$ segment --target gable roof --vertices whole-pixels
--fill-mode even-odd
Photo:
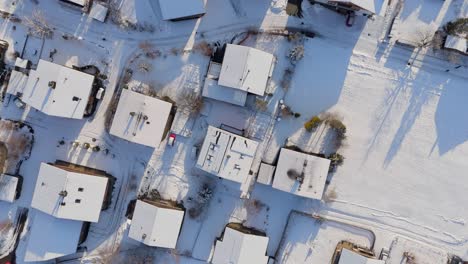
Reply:
[[[104,177],[68,171],[46,163],[41,163],[32,201],[31,207],[58,218],[68,219],[92,222],[98,222],[107,188],[108,178]]]
[[[123,89],[110,130],[110,134],[114,135],[132,142],[148,146],[153,148],[158,146],[162,140],[169,117],[172,108],[172,104],[162,100],[131,91],[127,89]]]
[[[72,254],[76,252],[80,238],[83,222],[79,221],[60,219],[54,217],[46,214],[39,211],[35,211],[35,215],[30,229],[28,233],[28,238],[24,260],[25,262],[40,261],[45,261]]]
[[[244,233],[229,227],[226,227],[223,239],[216,242],[214,254],[211,263],[216,264],[248,264],[252,263],[259,264],[266,264],[269,258],[266,254],[269,239],[267,237]]]
[[[198,158],[196,166],[205,171],[214,175],[236,182],[242,183],[246,180],[253,162],[254,157],[259,143],[257,142],[209,125],[207,133]]]
[[[149,246],[168,248],[175,249],[184,217],[184,211],[178,209],[161,207],[154,204],[151,204],[141,200],[137,200],[128,236]]]
[[[179,19],[201,15],[205,13],[204,3],[203,0],[159,0],[159,3],[163,20],[170,20]]]
[[[330,160],[312,155],[299,152],[284,148],[282,148],[280,154],[273,182],[273,188],[292,193],[301,196],[320,200],[323,194],[325,183],[328,173],[330,164]],[[304,177],[301,184],[293,175]]]
[[[251,93],[263,96],[269,79],[272,73],[274,65],[274,56],[268,53],[251,47],[229,44],[228,43],[224,56],[218,83],[220,85],[245,91]]]
[[[94,76],[63,66],[40,59],[36,70],[31,70],[26,85],[23,90],[22,101],[34,108],[49,115],[77,119],[82,119],[90,96],[94,80]],[[55,89],[50,86],[55,84]]]
[[[464,38],[456,36],[450,35],[448,35],[445,42],[444,47],[447,48],[456,50],[466,53],[468,52],[468,48],[467,44],[468,40]]]

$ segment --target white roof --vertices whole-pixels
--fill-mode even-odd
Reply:
[[[217,176],[237,182],[242,183],[246,180],[249,173],[258,144],[258,142],[242,137],[220,129],[210,126],[209,127],[203,145],[200,152],[196,166],[201,169],[207,172]]]
[[[218,81],[211,79],[207,78],[205,81],[203,90],[202,95],[204,97],[213,99],[229,103],[240,106],[245,106],[246,101],[247,97],[247,92],[240,90],[222,86],[218,85]]]
[[[266,254],[268,243],[268,237],[254,235],[252,234],[246,234],[237,230],[227,227],[226,227],[223,239],[216,242],[214,254],[211,263],[216,264],[248,264],[252,263],[259,264],[266,264],[269,258]]]
[[[261,163],[260,166],[257,178],[257,182],[267,185],[271,185],[271,184],[275,170],[276,167],[265,163]]]
[[[9,81],[7,89],[7,93],[17,96],[19,92],[21,94],[23,93],[27,83],[28,79],[28,75],[19,71],[13,70],[12,70]]]
[[[107,16],[108,10],[109,9],[105,6],[99,3],[94,3],[90,11],[89,16],[96,20],[101,21],[99,22],[104,22]]]
[[[21,68],[26,69],[28,65],[29,61],[30,60],[19,58],[21,57],[17,57],[15,62],[15,66]]]
[[[468,49],[467,48],[467,40],[464,38],[456,36],[450,35],[448,35],[446,40],[445,43],[444,47],[447,48],[458,50],[464,53],[467,53]]]
[[[385,262],[386,261],[367,258],[352,251],[344,248],[342,250],[338,264],[385,264]]]
[[[70,172],[52,165],[45,163],[41,163],[38,177],[31,205],[34,208],[59,218],[93,222],[98,222],[109,178],[74,172]],[[64,197],[58,194],[63,191],[66,191],[66,196]]]
[[[284,148],[281,150],[273,182],[273,188],[292,193],[301,196],[320,200],[322,197],[330,164],[330,160]],[[290,173],[295,173],[304,177],[302,184],[297,180],[289,177]]]
[[[86,2],[86,0],[61,0],[66,2],[68,2],[66,1],[73,3],[78,4],[76,5],[84,6]]]
[[[274,57],[273,55],[263,51],[249,47],[237,45],[228,44],[225,53],[219,79],[218,84],[224,86],[239,89],[251,93],[263,96],[269,79],[272,73],[274,65]]]
[[[41,59],[36,70],[31,70],[29,76],[22,98],[25,103],[49,115],[70,118],[79,119],[83,118],[85,110],[92,88],[94,76],[63,66],[49,62]],[[56,83],[55,89],[48,87],[51,81]]]
[[[17,187],[19,179],[16,177],[5,174],[1,174],[0,177],[0,201],[3,201],[12,202],[15,200]]]
[[[130,228],[129,233],[129,237],[150,246],[175,249],[184,216],[184,211],[175,209],[159,207],[140,200],[137,200]]]
[[[332,0],[328,2],[335,2],[339,3],[352,4],[361,8],[362,9],[366,10],[375,14],[376,12],[376,8],[375,4],[376,0],[375,0]],[[381,2],[381,0],[377,0],[379,2]]]
[[[111,134],[129,141],[152,147],[157,147],[162,140],[167,122],[172,108],[172,104],[165,101],[125,89],[122,92],[109,134]]]
[[[45,261],[72,254],[76,252],[83,224],[83,222],[79,221],[61,219],[36,211],[36,213],[30,229],[28,233],[30,237],[28,238],[24,260],[25,262],[40,261]]]
[[[160,7],[163,19],[164,20],[169,20],[178,19],[195,16],[204,14],[205,12],[204,4],[203,0],[159,0]]]

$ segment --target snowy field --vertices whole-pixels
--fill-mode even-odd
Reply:
[[[162,21],[158,1],[144,0],[113,0],[118,11],[111,12],[145,28],[141,31],[122,28],[109,20],[105,23],[96,22],[78,10],[54,1],[7,0],[0,2],[0,9],[25,19],[35,9],[42,10],[55,31],[53,38],[44,40],[26,36],[26,26],[0,18],[0,39],[8,40],[7,63],[14,63],[12,53],[16,51],[35,63],[41,58],[65,65],[96,65],[107,78],[103,85],[107,89],[93,116],[82,120],[68,120],[47,116],[31,108],[20,109],[6,99],[0,111],[0,117],[21,121],[33,127],[35,140],[29,159],[22,164],[20,174],[25,178],[21,198],[12,204],[0,202],[0,222],[14,221],[18,208],[29,208],[40,163],[63,160],[107,171],[117,179],[110,208],[102,212],[99,223],[93,223],[85,245],[87,252],[69,257],[79,264],[78,256],[83,256],[82,263],[97,263],[105,256],[109,261],[127,263],[145,255],[155,263],[206,263],[212,254],[215,239],[221,235],[226,224],[234,222],[264,231],[269,238],[267,253],[281,263],[328,263],[338,241],[345,239],[370,248],[375,241],[376,254],[383,247],[391,249],[390,263],[400,263],[403,252],[412,251],[422,263],[445,264],[447,254],[456,254],[468,259],[468,200],[467,195],[468,120],[464,113],[468,112],[468,71],[466,66],[458,67],[429,52],[415,51],[381,42],[382,33],[390,26],[384,17],[376,17],[373,21],[358,16],[353,27],[345,27],[345,17],[317,5],[303,4],[303,19],[288,17],[285,12],[286,0],[206,0],[207,14],[200,19],[178,22]],[[186,121],[190,134],[178,135],[174,146],[168,147],[165,140],[154,150],[109,135],[105,128],[108,113],[118,92],[125,85],[134,90],[150,89],[160,96],[167,96],[176,102],[187,91],[200,93],[210,58],[200,50],[200,43],[239,41],[254,27],[262,31],[245,39],[243,44],[273,53],[277,58],[273,78],[266,91],[272,95],[259,98],[268,102],[266,109],[258,110],[251,95],[245,108],[207,99],[200,114],[188,116]],[[347,127],[346,140],[338,150],[345,158],[344,164],[329,176],[325,202],[297,197],[261,184],[255,184],[248,199],[240,199],[239,184],[208,175],[194,168],[196,160],[192,150],[202,144],[208,125],[227,125],[248,131],[249,135],[261,142],[252,170],[256,170],[260,161],[274,162],[280,148],[287,143],[312,152],[327,152],[326,130],[322,128],[310,133],[302,125],[313,116],[331,112],[340,118]],[[163,198],[183,202],[187,210],[176,250],[150,249],[128,238],[128,225],[125,214],[129,200],[156,189]],[[455,17],[467,15],[468,0],[405,0],[399,19],[411,24],[414,19],[440,26]],[[304,57],[292,65],[286,55],[296,44],[280,34],[285,28],[291,30],[301,29],[317,33],[315,37],[303,39]],[[332,221],[321,222],[293,210],[354,224],[375,231],[376,241],[367,233]],[[301,116],[276,120],[278,101],[282,100]],[[74,140],[92,143],[108,151],[94,152],[71,146]],[[26,228],[21,237],[17,251],[18,261],[22,264],[28,233]],[[292,72],[290,84],[284,89],[283,79],[286,68]],[[206,187],[212,191],[207,200],[198,196]],[[134,74],[123,84],[122,75],[129,68]],[[12,230],[0,226],[0,232],[13,237]],[[154,58],[141,55],[149,50],[155,54]]]

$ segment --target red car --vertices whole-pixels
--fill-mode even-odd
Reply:
[[[168,140],[167,145],[172,146],[173,146],[176,138],[176,134],[172,133],[169,135],[169,136]]]

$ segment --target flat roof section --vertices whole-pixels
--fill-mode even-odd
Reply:
[[[205,9],[203,0],[159,0],[160,7],[163,20],[174,20],[187,18],[199,16],[205,14]]]

